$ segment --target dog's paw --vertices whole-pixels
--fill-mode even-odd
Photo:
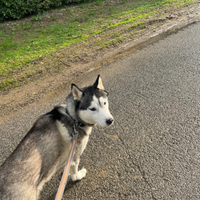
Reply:
[[[72,175],[71,176],[72,181],[75,181],[80,180],[86,176],[87,171],[84,167],[83,169],[79,170],[76,174]]]

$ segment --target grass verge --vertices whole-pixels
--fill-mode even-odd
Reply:
[[[170,9],[176,7],[180,7],[196,0],[137,0],[133,1],[129,0],[107,1],[98,0],[88,3],[84,3],[76,5],[70,5],[35,16],[30,17],[22,20],[6,22],[0,24],[0,90],[6,90],[23,84],[28,81],[32,81],[39,76],[44,76],[48,73],[54,73],[60,71],[64,67],[68,67],[70,62],[74,62],[81,57],[80,52],[83,52],[89,56],[87,49],[91,48],[96,51],[124,41],[128,37],[136,33],[141,29],[145,29],[144,23],[148,18],[163,15],[163,9]],[[82,49],[82,51],[75,51],[78,48]]]

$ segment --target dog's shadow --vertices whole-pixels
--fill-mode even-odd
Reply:
[[[71,180],[67,181],[66,187],[63,196],[65,193],[66,192],[75,186],[79,181],[74,181]],[[55,200],[55,199],[57,192],[57,190],[55,193],[50,196],[47,200]]]

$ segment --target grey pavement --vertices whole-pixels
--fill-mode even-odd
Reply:
[[[80,167],[85,167],[88,171],[86,178],[73,184],[69,179],[63,199],[84,200],[94,199],[147,200],[159,199],[164,200],[200,200],[200,115],[199,111],[200,107],[200,22],[181,30],[176,34],[170,35],[151,45],[101,68],[85,75],[76,83],[80,86],[92,84],[98,74],[101,74],[105,88],[109,91],[110,109],[115,119],[115,124],[109,128],[95,127],[87,147],[81,158]],[[39,104],[23,110],[0,126],[1,139],[0,158],[1,164],[22,138],[36,118],[41,114],[49,110],[55,105],[62,102],[69,91],[69,84],[67,90],[49,100],[44,100]],[[54,199],[59,182],[57,173],[45,187],[40,199],[49,200]]]

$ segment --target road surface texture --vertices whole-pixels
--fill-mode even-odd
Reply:
[[[109,128],[95,127],[92,133],[87,147],[81,158],[80,167],[85,167],[88,171],[86,178],[73,184],[69,179],[64,195],[65,200],[89,200],[93,199],[100,200],[108,199],[133,200],[200,200],[200,194],[200,71],[200,23],[196,23],[181,30],[177,33],[168,36],[149,46],[135,52],[99,69],[87,74],[80,80],[76,80],[76,84],[83,86],[89,85],[95,81],[97,74],[101,74],[105,88],[109,91],[110,109],[115,119],[115,124]],[[48,111],[55,105],[63,102],[70,89],[70,83],[66,87],[66,91],[59,91],[46,97],[38,104],[22,110],[16,115],[0,125],[1,136],[0,156],[0,163],[8,156],[30,128],[32,124],[39,115]],[[53,200],[59,184],[58,173],[53,178],[45,187],[41,195],[41,200]]]

